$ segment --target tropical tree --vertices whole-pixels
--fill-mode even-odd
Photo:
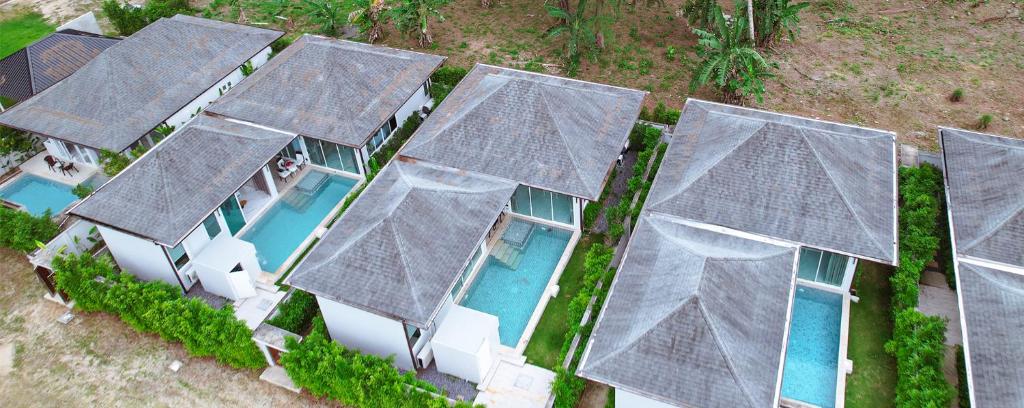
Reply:
[[[349,13],[348,18],[349,22],[359,27],[360,31],[366,38],[368,43],[373,43],[382,36],[383,26],[386,22],[388,16],[386,12],[387,8],[387,3],[383,0],[354,0],[354,10]]]
[[[799,30],[798,25],[800,21],[799,15],[800,11],[809,6],[809,2],[792,3],[788,0],[754,0],[754,23],[757,32],[756,41],[758,47],[767,47],[785,34],[793,41]]]
[[[303,0],[303,8],[312,23],[320,26],[320,33],[327,35],[335,35],[348,19],[341,2],[337,0]]]
[[[714,11],[717,6],[716,0],[686,0],[683,6],[683,14],[685,15],[690,26],[698,27],[705,30],[713,27],[715,23]]]
[[[397,5],[389,10],[390,17],[394,22],[397,29],[401,32],[408,34],[415,33],[417,36],[418,42],[421,47],[429,46],[433,42],[429,30],[428,23],[432,16],[439,22],[443,22],[445,18],[441,13],[440,9],[448,4],[451,0],[400,0]]]
[[[545,5],[549,15],[558,19],[560,23],[548,31],[548,36],[555,37],[565,34],[566,38],[564,49],[567,66],[566,72],[570,76],[574,76],[579,68],[581,56],[585,50],[589,49],[593,50],[599,47],[597,27],[597,23],[601,16],[597,15],[587,16],[587,0],[579,0],[575,11],[550,5]]]
[[[753,96],[761,103],[765,89],[763,80],[771,76],[770,70],[772,66],[753,46],[747,34],[747,18],[736,18],[731,21],[727,20],[721,8],[716,5],[713,12],[715,23],[710,31],[694,28],[693,32],[698,36],[697,54],[702,60],[695,70],[690,83],[691,92],[703,86],[713,86],[721,91],[723,100],[728,103],[738,104],[743,102],[746,97]],[[742,0],[737,0],[737,10],[742,9]]]

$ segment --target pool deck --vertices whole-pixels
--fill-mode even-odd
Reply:
[[[86,181],[94,175],[99,172],[99,168],[76,162],[75,167],[80,171],[74,172],[69,176],[58,170],[50,170],[45,161],[45,157],[49,154],[44,150],[44,151],[34,156],[27,161],[18,166],[22,172],[32,174],[54,181],[71,186],[75,186]]]
[[[294,188],[299,180],[310,172],[314,170],[351,179],[357,180],[356,184],[348,191],[328,213],[326,217],[314,228],[310,231],[306,238],[298,245],[295,251],[274,271],[263,271],[256,280],[266,285],[276,285],[277,280],[281,278],[298,259],[307,246],[326,232],[326,226],[343,205],[345,200],[365,182],[365,177],[324,167],[308,164],[287,181],[283,182],[275,177],[274,181],[279,190],[277,196],[265,203],[263,207],[253,212],[252,218],[248,218],[245,226],[237,232],[236,237],[241,237],[255,225],[259,223],[262,218],[283,196]]]

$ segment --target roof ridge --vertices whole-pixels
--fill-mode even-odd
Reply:
[[[563,147],[572,164],[573,172],[577,180],[587,188],[590,193],[595,193],[600,194],[599,188],[596,192],[592,185],[591,187],[587,182],[580,174],[580,164],[563,131],[560,122],[552,110],[548,99],[548,95],[544,87],[549,85],[535,82],[533,86],[537,87],[541,97],[545,111],[550,119],[553,123],[557,131],[559,139],[561,139]],[[575,91],[577,89],[567,88]]]
[[[847,209],[861,228],[863,233],[874,243],[877,249],[880,249],[882,254],[888,253],[888,250],[879,242],[877,238],[870,230],[864,222],[859,214],[854,210],[849,199],[838,185],[830,170],[825,164],[820,155],[811,142],[803,127],[797,129],[804,143],[811,151],[817,163],[831,182],[830,184],[840,197]]]
[[[417,309],[421,312],[432,313],[433,310],[425,310],[419,298],[417,291],[418,288],[410,272],[410,264],[406,258],[405,249],[406,242],[398,230],[394,222],[391,221],[389,216],[385,222],[390,228],[394,237],[398,251],[398,258],[403,267],[401,273],[410,288],[410,297],[413,301]]]
[[[720,354],[727,367],[729,372],[746,401],[752,406],[756,405],[749,391],[746,389],[745,384],[739,375],[731,358],[725,351],[725,347],[720,338],[716,327],[708,317],[710,313],[704,306],[698,295],[696,302],[701,318],[705,323],[705,325],[717,347],[715,348]],[[704,286],[703,273],[699,286]]]
[[[744,145],[771,122],[756,118],[743,118],[746,119],[761,122],[761,125],[740,140],[730,149],[726,151],[713,162],[708,164],[698,176],[692,178],[691,182],[683,184],[682,183],[674,187],[671,193],[663,199],[657,202],[652,202],[650,206],[652,208],[673,198],[683,193],[700,180],[707,176],[708,172],[714,168],[728,157],[735,154],[736,150]],[[696,132],[691,133],[700,140],[699,136],[705,125],[707,116],[712,113],[719,113],[705,110],[705,115],[702,115],[700,127]],[[691,158],[697,153],[696,148],[689,157]],[[686,169],[690,169],[690,165],[684,168],[684,175]]]
[[[964,250],[970,249],[978,245],[987,240],[997,233],[1005,225],[1024,211],[1024,203],[1021,203],[1016,210],[1010,211],[1005,219],[992,228],[984,234],[976,238],[962,247],[958,248]]]
[[[497,92],[510,84],[511,80],[509,79],[500,85],[482,95],[473,98],[470,103],[457,110],[456,115],[452,115],[447,124],[435,131],[433,135],[425,139],[421,137],[419,141],[415,138],[410,138],[410,142],[419,142],[417,145],[408,144],[404,150],[414,150],[419,147],[423,146],[437,138],[443,133],[443,131],[452,127],[461,122],[462,119],[476,108],[489,99]],[[489,77],[486,74],[479,80],[481,82]],[[426,127],[421,125],[419,129],[413,133],[419,133],[419,130]],[[407,151],[403,154],[416,154]],[[451,93],[445,100],[451,99]],[[452,90],[453,94],[455,90],[461,83]],[[460,97],[463,95],[454,95]]]
[[[639,341],[650,334],[656,327],[669,318],[688,305],[697,301],[697,297],[693,295],[689,295],[685,300],[675,307],[666,312],[664,315],[657,319],[642,332],[620,346],[613,352],[595,361],[587,363],[592,367],[600,366],[605,361],[616,357],[634,345]]]

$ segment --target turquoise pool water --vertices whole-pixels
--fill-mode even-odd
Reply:
[[[504,346],[515,347],[519,341],[572,235],[570,231],[536,225],[532,233],[522,251],[522,255],[515,269],[510,268],[492,255],[487,258],[484,265],[460,304],[466,307],[497,316],[499,320],[499,331],[500,341]]]
[[[801,401],[825,408],[835,407],[842,304],[842,295],[801,286],[798,286],[793,308],[793,314],[784,370],[782,393],[783,397]]]
[[[28,212],[34,215],[43,215],[48,208],[53,215],[62,211],[78,198],[72,191],[73,186],[68,185],[30,174],[24,174],[0,190],[0,196],[4,199],[24,206]]]
[[[325,182],[309,194],[294,188],[286,193],[265,212],[250,229],[244,232],[240,238],[255,245],[259,262],[264,271],[274,273],[313,231],[353,187],[358,182],[354,179],[331,174]],[[315,171],[303,177],[315,176]]]

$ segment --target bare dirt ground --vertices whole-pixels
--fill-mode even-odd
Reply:
[[[13,10],[26,9],[36,10],[45,16],[49,20],[55,24],[59,25],[89,11],[99,10],[102,0],[0,0],[0,15]]]
[[[0,289],[0,351],[5,345],[15,348],[11,372],[0,369],[0,405],[5,407],[162,406],[232,407],[249,406],[317,406],[319,402],[260,381],[259,372],[234,370],[209,359],[190,358],[180,345],[167,343],[155,336],[139,334],[115,318],[102,314],[76,314],[75,319],[66,327],[55,320],[66,311],[64,307],[41,298],[44,292],[23,255],[7,250],[0,250],[0,279],[5,283]],[[183,361],[184,365],[176,374],[167,368],[175,360]]]

